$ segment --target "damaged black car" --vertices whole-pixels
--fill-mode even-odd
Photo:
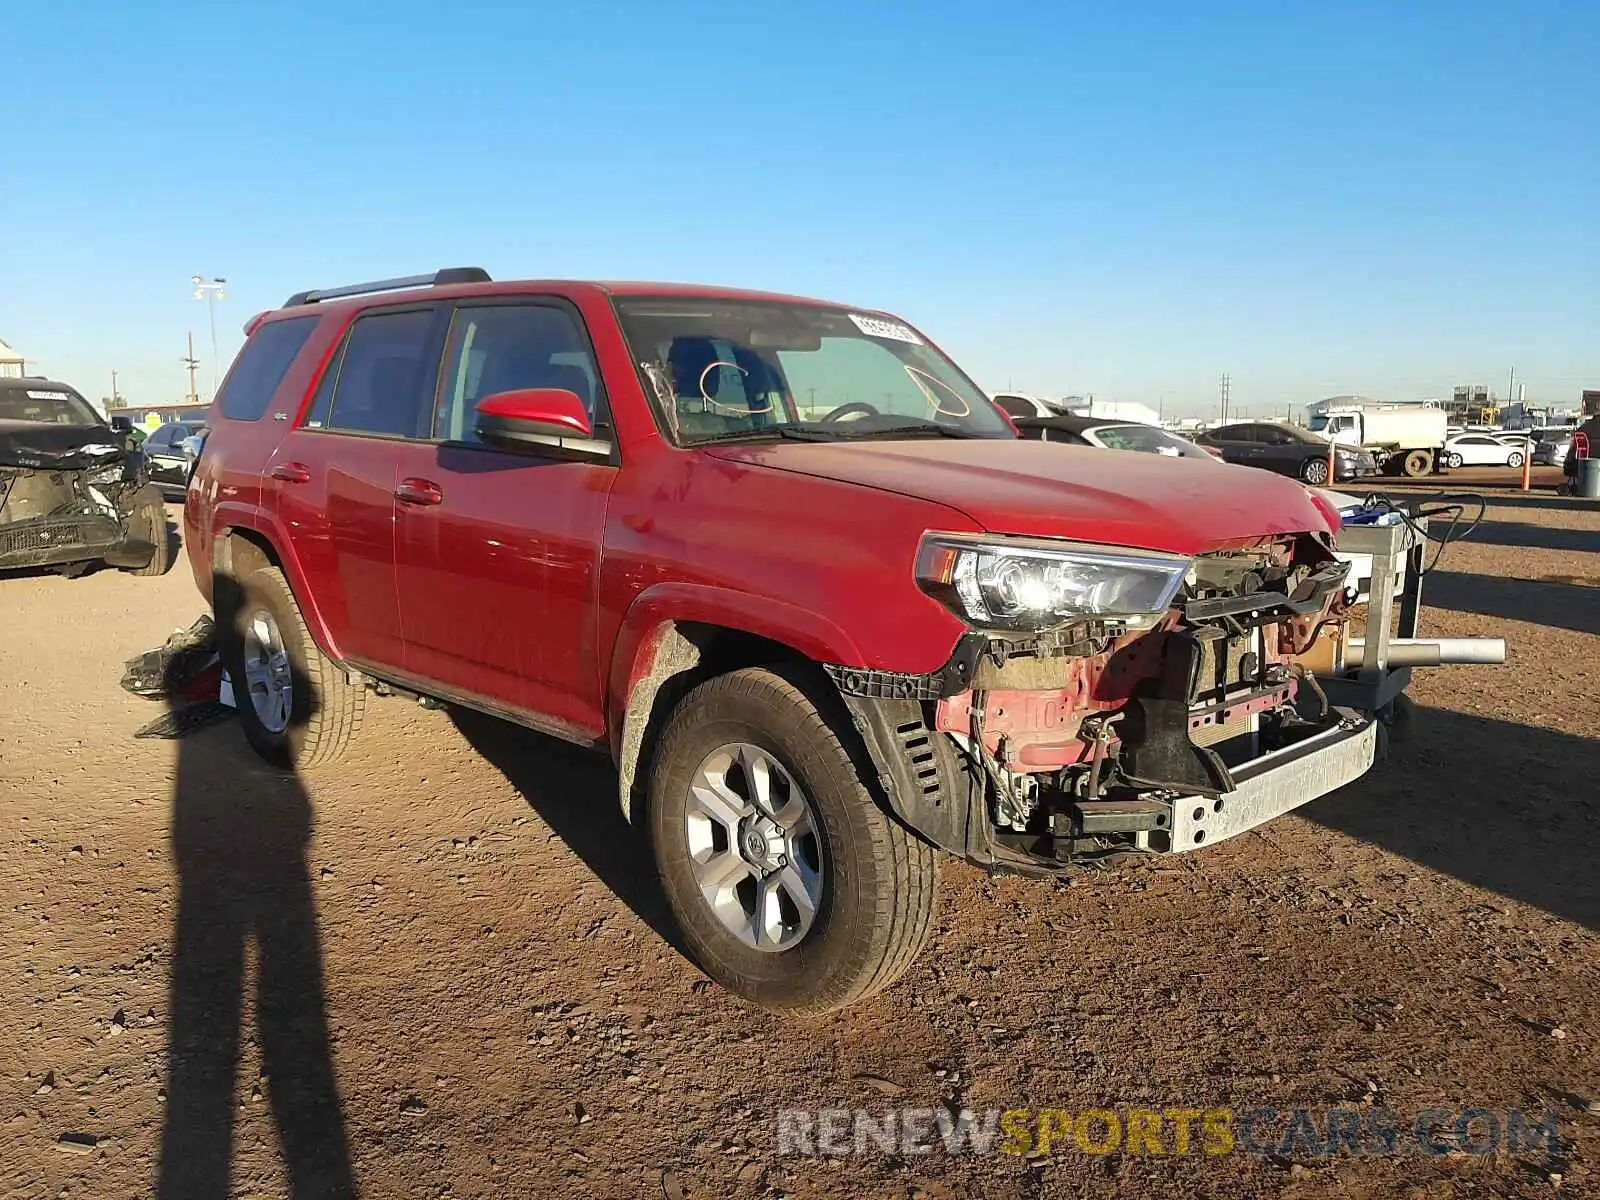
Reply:
[[[62,383],[34,378],[0,378],[0,572],[20,568],[52,567],[74,576],[101,562],[140,575],[164,575],[173,560],[162,493],[150,483],[145,458],[122,433],[113,430],[75,389]]]

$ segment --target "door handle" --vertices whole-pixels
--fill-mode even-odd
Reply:
[[[273,465],[268,472],[271,477],[278,480],[294,483],[304,483],[310,481],[310,473],[308,467],[298,462],[286,462]]]
[[[393,493],[398,500],[405,503],[422,506],[434,506],[442,503],[443,493],[437,484],[425,479],[412,477],[403,479],[395,489]]]

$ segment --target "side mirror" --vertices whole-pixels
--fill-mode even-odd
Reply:
[[[562,447],[564,441],[594,439],[593,426],[583,401],[573,391],[557,388],[527,388],[496,393],[482,399],[477,405],[475,431],[481,442],[494,448],[521,453],[547,454]]]

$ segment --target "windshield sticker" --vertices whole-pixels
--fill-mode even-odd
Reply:
[[[27,394],[30,398],[44,400],[70,401],[70,395],[62,392],[28,389]]]
[[[849,318],[866,335],[919,345],[923,344],[923,339],[910,327],[897,321],[851,313]]]

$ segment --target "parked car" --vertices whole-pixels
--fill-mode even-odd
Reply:
[[[73,576],[102,561],[140,575],[162,575],[171,564],[165,509],[160,494],[149,482],[144,456],[101,417],[76,389],[62,382],[32,378],[0,378],[0,569],[49,566]]]
[[[1099,448],[1161,454],[1166,456],[1205,459],[1221,458],[1220,451],[1201,446],[1154,426],[1115,420],[1064,415],[1041,417],[1013,417],[1013,422],[1022,438],[1094,446]]]
[[[1225,425],[1198,435],[1196,441],[1200,446],[1216,448],[1226,462],[1256,467],[1297,478],[1315,486],[1330,482],[1328,468],[1329,442],[1325,437],[1300,427],[1277,422],[1245,422]],[[1379,469],[1372,455],[1362,450],[1340,446],[1335,449],[1335,482],[1353,480],[1377,474]]]
[[[1061,415],[1063,411],[1061,407],[1033,394],[1006,392],[993,394],[991,398],[996,405],[1013,418],[1021,418],[1048,417]]]
[[[254,320],[220,392],[183,512],[192,570],[212,606],[245,737],[267,759],[304,766],[338,757],[355,738],[370,689],[476,709],[613,755],[623,813],[647,828],[666,900],[695,961],[733,991],[776,1009],[825,1011],[881,990],[903,973],[934,926],[939,851],[991,868],[1046,874],[1146,853],[1182,853],[1230,837],[1363,775],[1375,758],[1374,714],[1327,706],[1302,685],[1296,657],[1343,635],[1346,564],[1334,557],[1338,512],[1301,483],[1200,462],[1020,440],[986,395],[922,333],[892,314],[753,292],[680,285],[494,282],[478,267],[297,295]]]
[[[1533,462],[1537,465],[1555,466],[1563,464],[1571,448],[1576,426],[1535,430],[1536,438],[1533,445]]]
[[[150,434],[142,447],[148,459],[151,479],[168,498],[180,499],[187,485],[195,455],[190,450],[197,444],[190,440],[205,430],[205,423],[197,421],[175,421],[164,424]]]
[[[1444,465],[1451,468],[1466,466],[1491,466],[1522,467],[1527,454],[1527,440],[1507,441],[1482,433],[1465,433],[1446,440],[1443,456]]]

